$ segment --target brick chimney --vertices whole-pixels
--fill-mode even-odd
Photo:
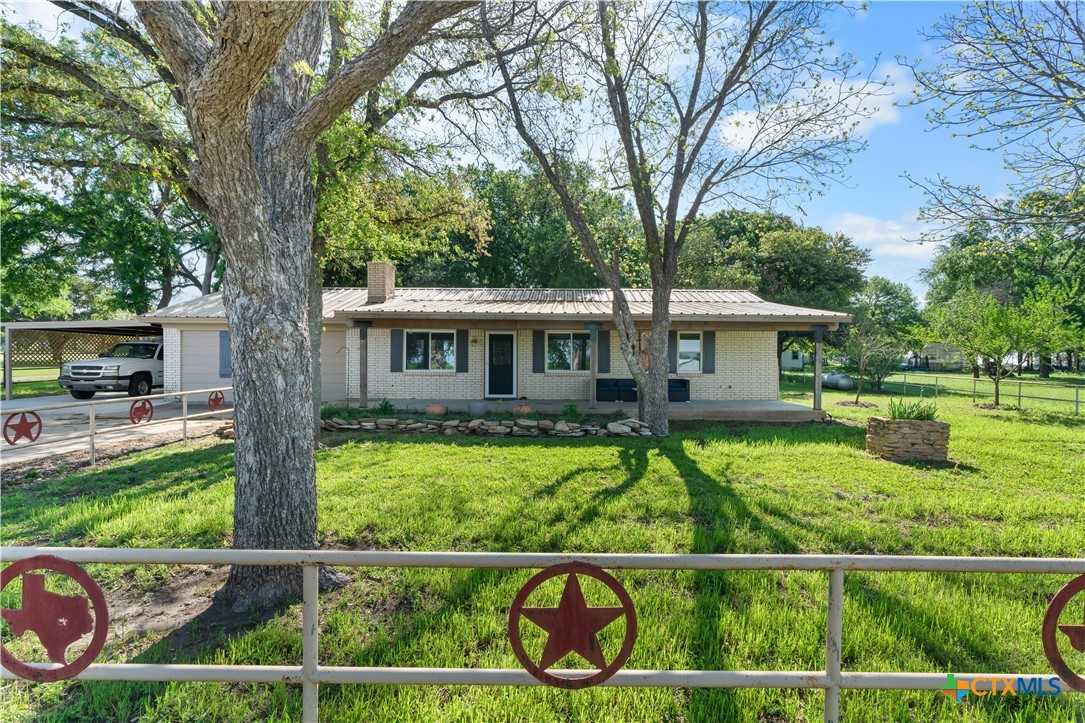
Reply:
[[[387,262],[374,261],[367,264],[368,293],[367,304],[376,304],[383,303],[393,298],[395,293],[395,266]]]

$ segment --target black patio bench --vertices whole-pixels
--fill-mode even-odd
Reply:
[[[634,379],[596,379],[596,399],[600,402],[634,402],[638,400],[636,383]],[[668,399],[672,402],[690,402],[690,390],[689,379],[668,379]]]

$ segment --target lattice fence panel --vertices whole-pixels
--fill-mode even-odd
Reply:
[[[79,333],[22,329],[12,329],[11,334],[11,348],[13,368],[42,367],[56,367],[65,362],[95,358],[119,342],[136,340],[145,337],[86,333]]]

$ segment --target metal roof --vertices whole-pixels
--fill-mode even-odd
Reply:
[[[367,290],[363,288],[325,288],[323,295],[323,316],[327,319],[418,317],[425,316],[448,318],[568,317],[605,320],[610,318],[612,293],[608,289],[429,288],[397,288],[392,299],[379,304],[367,304]],[[765,301],[751,292],[739,290],[701,290],[679,289],[672,291],[670,313],[672,317],[713,321],[789,321],[842,323],[850,320],[849,314],[792,306]],[[219,293],[147,314],[143,318],[157,320],[226,317]],[[628,289],[624,291],[634,317],[651,317],[652,293],[651,289]]]
[[[6,330],[25,330],[131,336],[161,335],[161,324],[128,320],[71,320],[69,321],[36,321],[4,322],[0,325]]]

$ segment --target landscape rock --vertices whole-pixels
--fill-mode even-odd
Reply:
[[[614,434],[628,434],[632,431],[631,427],[621,423],[615,422],[611,422],[606,425],[607,432]]]

